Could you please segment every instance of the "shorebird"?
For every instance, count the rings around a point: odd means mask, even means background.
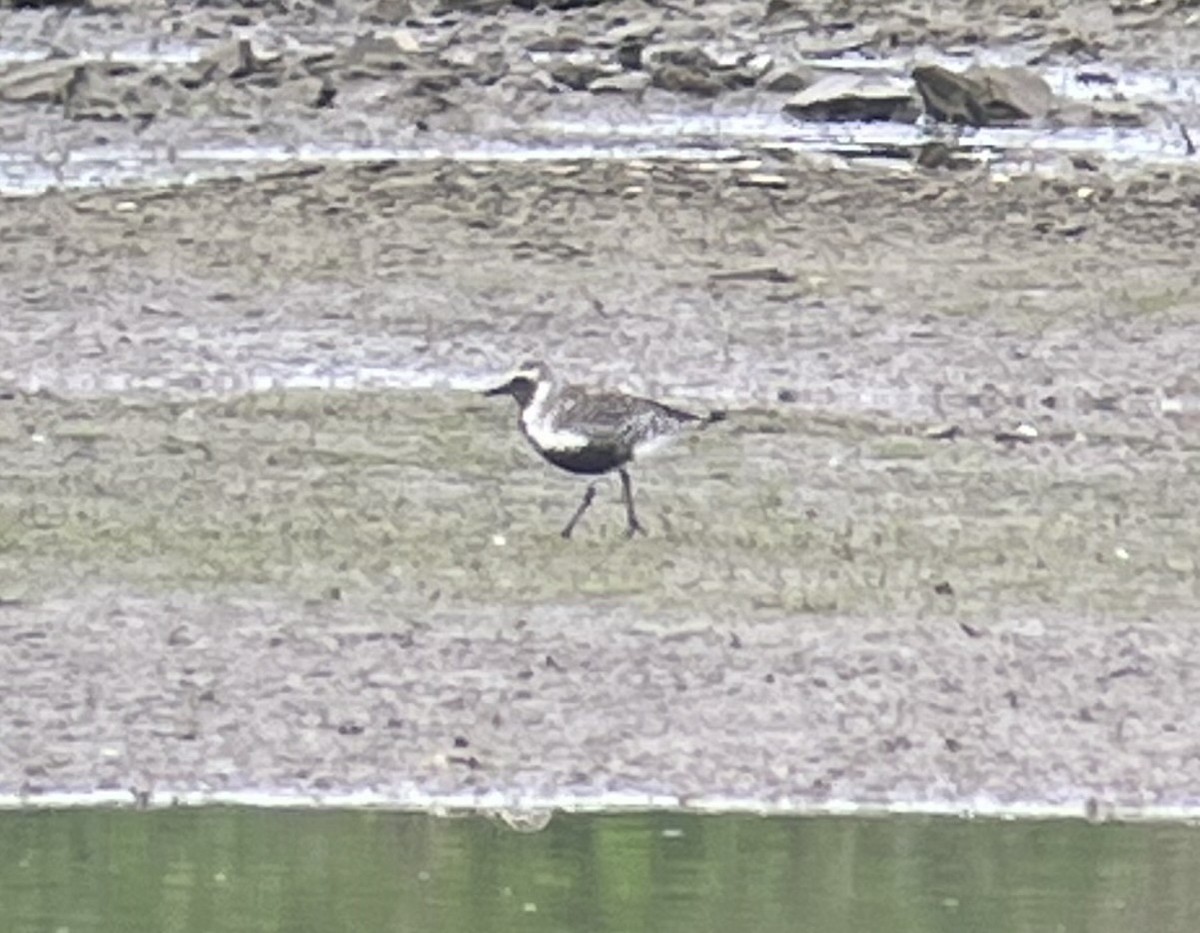
[[[559,383],[546,363],[528,361],[521,364],[503,384],[482,393],[487,396],[511,395],[520,409],[519,427],[533,448],[551,464],[574,474],[603,475],[615,470],[620,477],[627,520],[626,536],[645,532],[635,512],[631,477],[626,466],[685,432],[725,419],[724,411],[699,415],[673,408],[652,400],[617,392],[593,390],[584,387]],[[595,497],[597,480],[589,484],[581,503],[560,534],[568,539]]]

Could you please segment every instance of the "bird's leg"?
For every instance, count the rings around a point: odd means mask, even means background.
[[[627,524],[626,535],[631,538],[638,532],[645,534],[645,530],[637,519],[633,501],[632,483],[629,474],[625,468],[621,467],[619,469],[627,515]]]
[[[562,531],[561,534],[564,539],[569,539],[577,523],[591,504],[595,496],[596,490],[596,485],[594,482],[589,485],[577,510]]]

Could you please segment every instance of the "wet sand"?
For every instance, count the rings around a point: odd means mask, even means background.
[[[272,793],[297,802],[358,792],[374,802],[413,807],[439,800],[488,806],[581,803],[741,807],[809,811],[846,806],[1051,812],[1097,817],[1196,806],[1195,625],[1182,616],[1118,624],[1104,616],[1023,616],[967,630],[946,616],[879,620],[825,614],[785,617],[776,612],[644,611],[616,600],[466,613],[390,599],[286,605],[275,599],[197,595],[150,599],[92,593],[92,600],[52,600],[33,609],[4,610],[7,669],[20,668],[20,694],[4,694],[5,753],[21,763],[7,789],[34,803],[46,792],[106,793],[129,803]]]
[[[177,188],[55,193],[6,203],[0,218],[0,381],[0,793],[273,791],[340,794],[368,788],[400,803],[425,794],[727,796],[772,803],[1059,804],[1078,813],[1194,806],[1200,759],[1195,705],[1200,395],[1193,355],[1200,318],[1198,171],[1068,164],[1052,175],[932,170],[765,153],[733,159],[460,164],[442,160],[297,170]],[[647,538],[625,542],[615,486],[605,491],[568,547],[555,535],[583,490],[523,449],[511,407],[466,392],[533,353],[574,377],[731,409],[729,420],[634,473]],[[250,390],[261,374],[306,373],[319,382],[366,371],[398,372],[433,389]]]
[[[1196,571],[1194,460],[1101,447],[1072,464],[1071,450],[914,438],[901,423],[749,411],[637,475],[647,538],[626,542],[615,488],[602,497],[569,548],[555,534],[581,489],[539,465],[516,442],[510,412],[457,394],[286,395],[179,405],[9,400],[2,508],[13,518],[5,531],[3,633],[4,792],[138,792],[339,794],[365,790],[409,806],[429,794],[548,798],[658,794],[668,799],[727,797],[804,808],[836,803],[979,806],[1056,804],[1072,810],[1193,806],[1195,779]],[[1137,456],[1136,469],[1094,463]]]

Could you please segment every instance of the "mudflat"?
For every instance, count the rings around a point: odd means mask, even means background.
[[[1084,809],[1194,806],[1200,771],[1197,710],[1200,399],[1194,348],[1200,338],[1200,172],[1194,167],[1064,165],[1049,173],[931,170],[765,152],[695,159],[412,160],[294,168],[184,186],[62,191],[7,201],[0,215],[0,377],[0,792],[32,796],[62,790],[345,792],[368,788],[401,802],[417,794],[733,796],[762,802],[1049,803]],[[533,354],[572,377],[730,410],[729,420],[633,471],[646,537],[625,541],[615,481],[567,544],[556,536],[583,489],[523,448],[511,406],[467,391]],[[343,374],[404,371],[427,389],[370,388]],[[255,387],[282,372],[310,374],[318,388]]]

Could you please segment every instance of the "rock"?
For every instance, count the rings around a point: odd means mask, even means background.
[[[586,90],[597,80],[621,74],[618,66],[604,64],[593,59],[569,59],[555,64],[549,68],[549,73],[556,82],[574,90]]]
[[[336,86],[331,83],[327,78],[321,82],[314,100],[311,105],[317,109],[323,109],[333,107],[335,103],[338,92]]]
[[[1133,127],[1147,125],[1148,121],[1144,107],[1136,102],[1124,99],[1094,100],[1091,106],[1093,125],[1109,125]]]
[[[1019,443],[1028,444],[1038,439],[1039,433],[1035,427],[1026,423],[1020,423],[1010,430],[1000,430],[994,433],[994,440],[999,443],[1010,444],[1010,445]]]
[[[776,67],[769,70],[760,78],[758,83],[761,88],[767,91],[785,93],[794,93],[810,87],[815,81],[815,75],[812,69],[801,67]]]
[[[653,70],[651,77],[652,82],[655,86],[668,91],[711,97],[719,95],[724,88],[723,84],[710,75],[674,65],[666,65]]]
[[[764,21],[771,24],[790,23],[804,24],[810,26],[817,25],[815,8],[804,0],[768,0],[764,14]]]
[[[439,95],[447,94],[461,87],[463,83],[462,75],[455,70],[448,68],[424,70],[415,76],[412,87],[412,93],[429,96],[435,98]]]
[[[668,65],[652,70],[651,79],[654,86],[668,91],[706,97],[717,97],[724,89],[724,85],[712,76],[673,65]]]
[[[976,126],[1011,125],[1027,120],[1041,120],[1048,115],[1056,99],[1048,84],[1034,72],[1022,67],[991,67],[975,66],[964,72],[953,72],[936,64],[915,67],[912,75],[927,112],[935,119]]]
[[[618,62],[623,69],[630,71],[640,70],[643,66],[642,58],[646,43],[637,39],[627,39],[618,45],[616,49],[616,57]]]
[[[736,177],[735,181],[737,185],[744,187],[755,187],[782,190],[789,187],[788,179],[784,176],[770,173],[754,172],[745,175]]]
[[[411,0],[370,0],[360,6],[359,14],[363,20],[370,22],[401,23],[407,20],[413,16],[413,6]]]
[[[544,69],[536,68],[524,74],[524,86],[536,92],[549,93],[554,93],[561,90],[562,85],[558,82]],[[514,72],[514,76],[519,73]]]
[[[1076,80],[1083,85],[1093,85],[1112,86],[1118,84],[1118,76],[1112,72],[1100,66],[1094,66],[1076,71]]]
[[[186,93],[173,82],[164,81],[150,82],[140,70],[125,66],[115,66],[109,63],[92,61],[78,67],[63,101],[66,115],[73,119],[131,119],[148,120],[172,110],[177,98],[182,99]]]
[[[220,76],[237,79],[274,69],[281,63],[281,56],[277,54],[260,54],[248,39],[239,39],[222,43],[215,52],[196,67],[202,67],[206,82]]]
[[[402,54],[413,55],[421,53],[423,49],[421,42],[410,30],[403,28],[397,28],[391,30],[375,32],[376,37],[392,40]]]
[[[643,50],[640,64],[650,72],[653,85],[665,90],[709,96],[716,96],[726,85],[714,76],[719,67],[716,61],[700,48],[686,45],[665,45]]]
[[[263,53],[244,40],[224,43],[200,61],[194,63],[89,61],[75,64],[61,97],[67,117],[74,119],[133,119],[144,121],[167,115],[210,116],[257,119],[272,106],[328,107],[333,103],[338,91],[332,81],[304,70],[312,63],[292,61],[289,65],[281,54]],[[384,61],[398,53],[398,45],[390,38],[355,45],[355,54],[362,58],[385,51]],[[321,61],[328,71],[329,60]]]
[[[401,23],[412,17],[414,12],[411,0],[369,0],[360,6],[359,13],[363,20],[370,22]]]
[[[795,275],[787,272],[774,265],[767,265],[713,272],[709,274],[708,279],[712,283],[725,282],[740,282],[761,281],[779,284],[791,284],[798,280]]]
[[[508,73],[509,69],[508,57],[503,49],[497,48],[477,50],[465,45],[458,47],[449,47],[441,57],[442,63],[479,84],[486,85],[494,84]]]
[[[615,49],[618,62],[627,70],[636,70],[643,67],[643,54],[659,36],[662,30],[656,23],[636,20],[607,31],[607,35],[596,42],[598,48]]]
[[[774,62],[770,55],[762,53],[752,55],[741,56],[728,67],[749,79],[750,83],[757,84],[771,69]]]
[[[404,70],[409,67],[412,53],[401,48],[400,43],[395,36],[372,34],[358,37],[339,57],[349,78],[376,76],[387,72]]]
[[[909,82],[878,76],[864,76],[849,74],[835,74],[824,78],[791,98],[783,107],[784,113],[797,119],[843,121],[887,121],[914,122],[919,109]]]
[[[621,22],[621,18],[613,20],[611,28],[605,30],[605,34],[596,38],[596,43],[599,47],[610,48],[617,47],[626,42],[639,42],[645,47],[655,42],[662,32],[661,23],[648,19],[632,19],[626,22]]]
[[[1068,127],[1126,126],[1135,127],[1148,125],[1147,113],[1143,106],[1131,101],[1130,100],[1097,100],[1090,102],[1068,101],[1057,107],[1050,113],[1050,120],[1055,126]]]
[[[442,16],[452,13],[466,13],[485,14],[498,13],[511,4],[508,0],[438,0],[431,12],[433,16]]]
[[[912,158],[919,167],[926,169],[968,169],[980,165],[978,154],[960,149],[952,142],[941,140],[932,140],[916,147],[912,154]]]
[[[610,0],[512,0],[513,5],[527,9],[534,9],[540,6],[555,10],[567,10],[600,5]]]
[[[936,65],[915,67],[912,74],[927,113],[936,119],[982,126],[987,122],[985,109],[980,99],[986,91],[963,75]]]
[[[962,430],[958,425],[951,423],[945,424],[933,425],[924,430],[924,436],[929,439],[934,440],[953,440],[962,435]]]
[[[725,90],[752,86],[771,65],[770,56],[754,54],[741,54],[724,61],[718,59],[700,47],[687,44],[668,44],[644,49],[638,63],[649,72],[654,85],[665,90],[704,96],[714,96]]]
[[[332,106],[337,94],[337,88],[326,79],[309,76],[296,76],[282,83],[271,95],[271,105],[277,101],[296,104],[305,107],[324,108]]]
[[[597,93],[616,93],[641,94],[650,84],[651,78],[646,72],[624,72],[619,74],[603,76],[592,81],[588,86],[588,90]]]
[[[16,103],[49,103],[60,102],[65,98],[68,86],[72,81],[78,64],[72,59],[52,59],[45,61],[12,64],[0,70],[0,100]]]
[[[580,50],[586,46],[586,40],[580,35],[570,32],[563,31],[541,36],[527,43],[527,50],[531,52],[568,53]]]

